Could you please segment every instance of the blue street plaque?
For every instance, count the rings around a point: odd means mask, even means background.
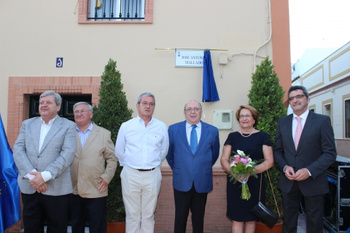
[[[56,68],[62,68],[63,66],[63,57],[57,57],[56,60]]]

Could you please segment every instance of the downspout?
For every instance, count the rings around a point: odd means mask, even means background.
[[[269,35],[267,40],[257,48],[254,54],[254,66],[253,68],[255,72],[256,66],[256,62],[257,54],[260,49],[271,41],[272,35],[272,29],[271,16],[270,1],[272,0],[266,0],[267,6],[267,22],[269,25]]]

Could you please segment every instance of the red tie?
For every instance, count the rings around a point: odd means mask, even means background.
[[[297,124],[294,137],[295,148],[297,149],[299,142],[302,131],[301,117],[297,116],[296,118],[297,122]]]

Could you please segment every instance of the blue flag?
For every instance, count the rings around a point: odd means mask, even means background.
[[[202,101],[205,102],[212,102],[220,100],[217,89],[215,81],[213,72],[211,59],[211,55],[209,50],[205,50],[204,52],[203,65],[203,90]]]
[[[18,176],[17,168],[14,162],[12,150],[8,143],[3,124],[1,114],[0,115],[0,177],[0,232],[4,232],[4,230],[19,221],[20,217],[20,204],[19,189],[17,181],[17,174]]]

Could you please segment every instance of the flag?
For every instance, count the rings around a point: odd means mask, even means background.
[[[215,81],[213,72],[211,59],[211,55],[209,50],[205,50],[204,52],[203,65],[203,92],[202,101],[205,102],[212,102],[220,100],[217,89]]]
[[[4,232],[4,230],[19,221],[20,217],[20,204],[19,189],[17,181],[17,174],[18,176],[17,168],[14,162],[12,150],[8,143],[3,124],[2,119],[0,113],[0,232]]]

